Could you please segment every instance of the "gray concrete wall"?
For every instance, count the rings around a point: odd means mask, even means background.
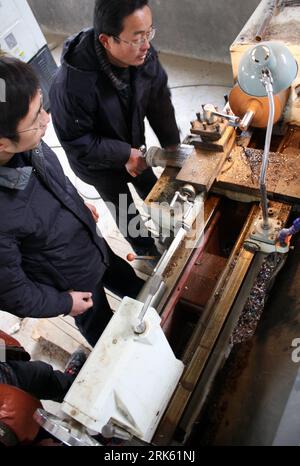
[[[177,53],[182,55],[214,61],[230,63],[229,47],[241,30],[246,22],[260,2],[260,0],[249,0],[245,1],[239,0],[152,0],[154,16],[154,23],[157,27],[158,31],[157,43],[160,49],[164,51]]]
[[[230,61],[228,49],[258,4],[261,0],[247,0],[247,2],[240,0],[150,0],[150,6],[152,7],[157,34],[153,42],[158,50],[201,59],[219,62],[229,63]],[[92,24],[92,20],[94,0],[28,0],[40,25],[54,32],[68,35],[74,33],[84,27],[88,27]]]

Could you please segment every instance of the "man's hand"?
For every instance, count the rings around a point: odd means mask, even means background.
[[[98,222],[99,218],[99,214],[95,206],[91,204],[87,203],[85,203],[86,207],[89,209],[92,214],[93,218],[96,224]]]
[[[293,232],[292,227],[288,228],[283,228],[283,229],[279,231],[278,236],[279,237],[277,237],[280,244],[280,245],[285,246],[283,245],[287,244],[289,237],[292,236]]]
[[[129,174],[133,177],[135,177],[141,174],[144,170],[148,168],[145,158],[143,157],[141,152],[137,149],[131,149],[131,154],[129,159],[125,166],[126,169]]]
[[[280,231],[278,235],[278,239],[280,243],[280,244],[284,245],[287,241],[288,237],[293,235],[299,232],[300,230],[300,216],[293,221],[293,222],[292,226],[288,228],[285,228]]]
[[[71,291],[68,293],[72,296],[73,304],[72,309],[69,315],[73,317],[83,314],[89,309],[93,306],[92,295],[92,293],[88,292],[83,292]]]

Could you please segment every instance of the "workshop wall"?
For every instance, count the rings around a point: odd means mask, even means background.
[[[230,63],[229,47],[261,0],[249,0],[245,2],[238,0],[214,0],[209,2],[205,0],[149,0],[154,16],[154,23],[158,32],[153,42],[156,48],[161,51],[212,61],[224,63]],[[85,27],[89,27],[92,23],[94,0],[65,0],[61,2],[54,0],[47,0],[45,8],[45,0],[27,0],[41,26],[53,32],[61,34],[72,34]]]

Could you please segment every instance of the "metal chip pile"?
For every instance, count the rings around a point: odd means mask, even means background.
[[[268,182],[277,182],[279,178],[284,178],[284,181],[288,184],[297,177],[293,168],[289,166],[289,160],[287,156],[279,152],[270,152],[268,162]],[[243,147],[243,159],[246,165],[250,167],[251,173],[251,178],[253,183],[259,179],[262,162],[262,157],[263,151],[255,149]]]
[[[230,344],[236,344],[244,342],[250,339],[253,335],[255,331],[264,308],[265,303],[271,280],[276,270],[283,258],[281,254],[271,253],[273,254],[268,255],[263,263],[250,294],[245,307],[232,334]]]

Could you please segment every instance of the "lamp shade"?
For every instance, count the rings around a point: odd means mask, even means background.
[[[253,96],[262,97],[267,95],[265,87],[261,81],[263,71],[266,70],[270,71],[273,79],[273,92],[275,94],[289,87],[297,75],[298,67],[297,63],[291,52],[282,42],[276,41],[263,42],[251,48],[245,53],[240,62],[238,72],[238,82],[241,89],[246,93]]]

